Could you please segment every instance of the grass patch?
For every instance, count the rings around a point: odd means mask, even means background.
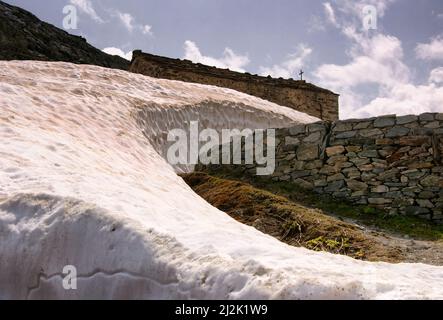
[[[258,176],[250,177],[246,177],[234,172],[225,172],[210,172],[210,174],[217,177],[237,180],[246,182],[258,188],[269,191],[274,194],[283,196],[299,204],[312,208],[320,209],[325,214],[340,218],[350,219],[361,225],[373,228],[383,232],[388,232],[400,236],[407,236],[413,239],[424,240],[443,240],[443,225],[434,223],[424,219],[413,216],[397,215],[389,215],[384,211],[368,206],[351,204],[341,200],[339,201],[327,195],[320,195],[303,189],[291,182],[277,182],[262,178]]]
[[[301,246],[313,250],[346,255],[354,258],[375,261],[399,262],[404,259],[403,253],[395,247],[387,246],[355,225],[325,214],[321,210],[304,205],[299,202],[291,200],[286,196],[256,187],[247,182],[212,176],[205,173],[197,172],[181,176],[193,190],[211,204],[240,222],[249,225],[286,243],[295,246]]]
[[[348,238],[344,238],[342,237],[338,239],[327,239],[322,236],[312,239],[306,242],[306,248],[317,251],[326,251],[338,253],[345,252],[352,247]],[[364,257],[364,253],[362,250],[356,252],[355,255],[358,259]]]

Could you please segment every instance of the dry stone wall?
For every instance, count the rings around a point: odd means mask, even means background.
[[[443,114],[427,113],[419,116],[412,115],[395,117],[395,115],[364,119],[330,122],[321,122],[276,130],[276,167],[274,173],[268,178],[277,181],[292,181],[304,188],[359,204],[365,204],[386,210],[392,214],[418,215],[430,219],[443,221],[443,166],[442,161],[443,139]],[[246,173],[254,174],[257,165],[231,166]]]

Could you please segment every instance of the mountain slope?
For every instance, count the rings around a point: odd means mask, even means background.
[[[127,70],[129,67],[129,61],[117,56],[111,56],[88,44],[84,38],[72,35],[52,25],[42,21],[29,12],[18,7],[10,5],[4,2],[0,1],[0,60],[31,60],[54,61],[62,61],[83,64],[88,64],[120,69]]]

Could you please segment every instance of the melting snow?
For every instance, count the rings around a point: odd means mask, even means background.
[[[346,257],[291,247],[250,227],[241,224],[208,204],[191,190],[175,172],[190,168],[172,168],[164,159],[166,133],[170,128],[183,127],[191,120],[199,120],[206,128],[260,128],[290,126],[295,123],[317,121],[313,117],[228,89],[151,78],[116,70],[62,63],[32,62],[0,62],[0,299],[20,298],[201,298],[205,299],[310,298],[443,298],[443,268],[419,264],[394,264],[362,262]],[[64,265],[75,265],[78,273],[77,290],[64,290],[62,286]]]

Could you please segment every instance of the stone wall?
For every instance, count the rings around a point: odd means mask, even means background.
[[[320,88],[304,81],[297,81],[290,79],[276,79],[269,77],[263,77],[246,73],[241,73],[194,63],[188,60],[172,59],[144,53],[137,50],[133,54],[133,59],[130,67],[130,71],[154,77],[167,79],[176,80],[206,84],[229,88],[265,99],[280,105],[286,106],[319,118],[324,120],[333,121],[338,120],[338,95],[328,90]]]
[[[442,161],[443,139],[443,114],[426,113],[419,116],[388,116],[366,119],[315,123],[276,130],[276,168],[270,179],[278,181],[292,181],[304,188],[359,204],[365,204],[386,210],[392,214],[418,215],[430,219],[443,221],[443,166]],[[245,173],[254,174],[257,165],[237,165],[235,169]]]

